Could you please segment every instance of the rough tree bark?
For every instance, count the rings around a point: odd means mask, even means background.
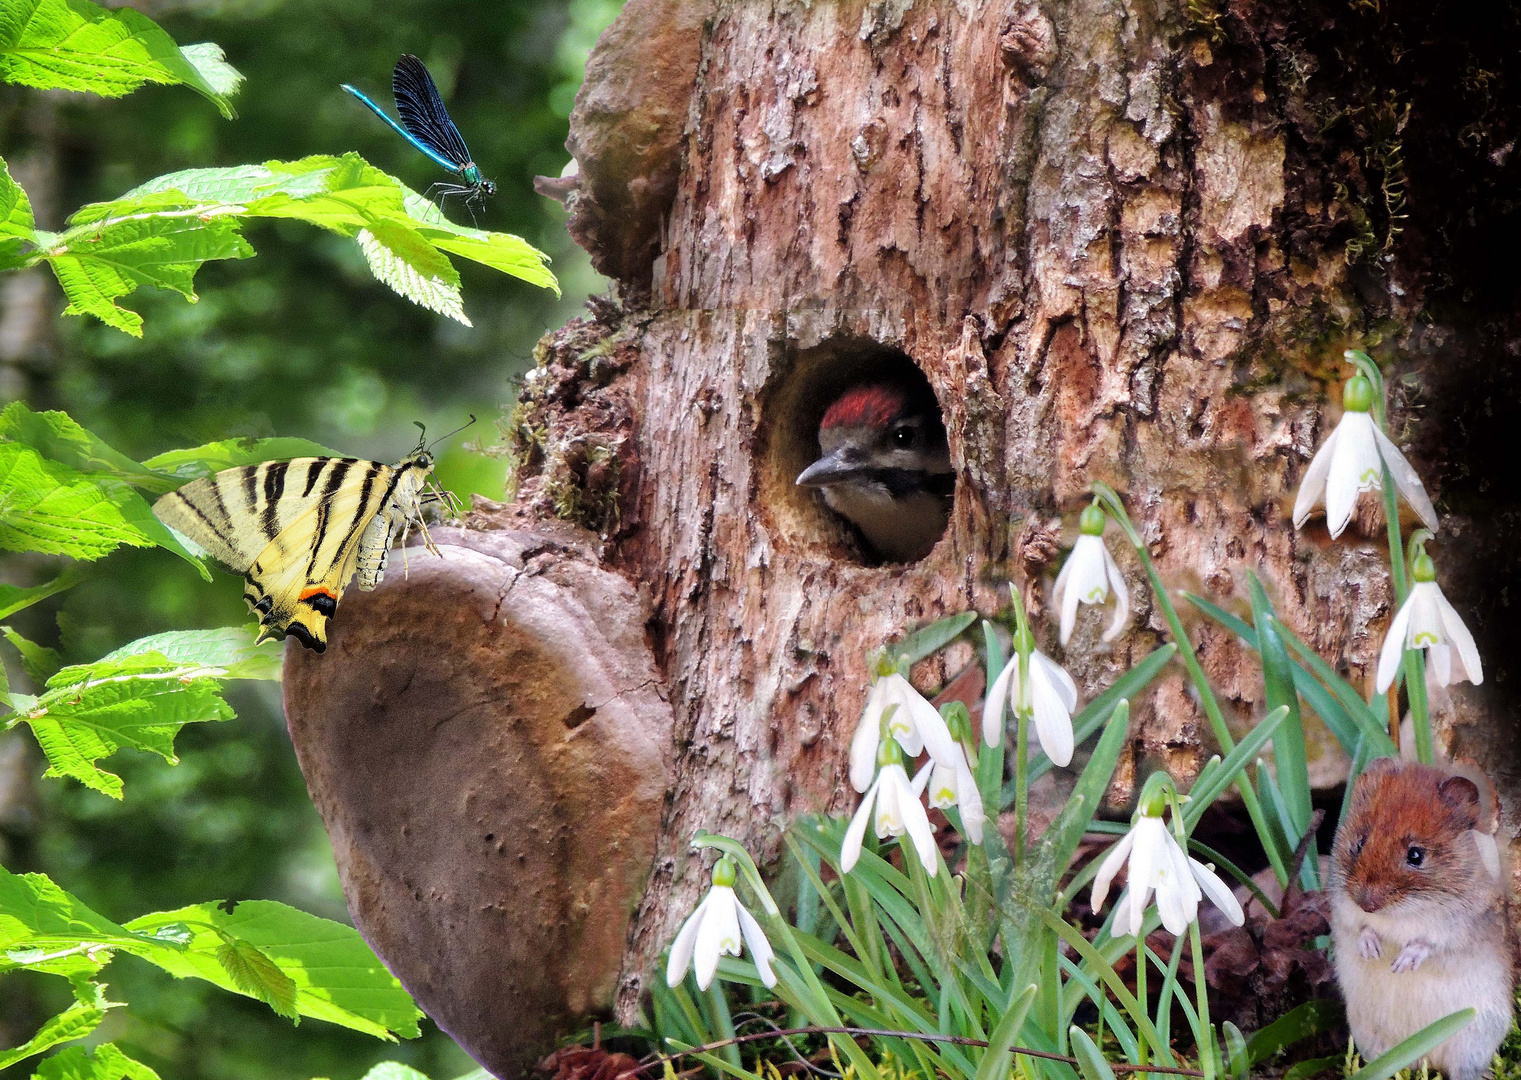
[[[1338,413],[1343,348],[1362,346],[1392,365],[1393,417],[1445,515],[1439,561],[1454,601],[1473,610],[1491,681],[1444,707],[1444,739],[1498,774],[1505,797],[1518,788],[1497,716],[1506,699],[1505,583],[1518,572],[1497,464],[1468,452],[1504,440],[1501,416],[1518,394],[1502,363],[1516,348],[1513,274],[1496,283],[1516,217],[1504,192],[1513,176],[1516,16],[1506,7],[1487,21],[1416,4],[1186,0],[842,0],[838,2],[631,0],[591,57],[568,143],[581,167],[570,228],[621,294],[546,339],[507,430],[516,484],[507,505],[479,508],[471,525],[518,536],[560,517],[592,530],[597,558],[646,598],[648,619],[627,660],[655,669],[673,723],[669,788],[632,890],[616,1000],[588,995],[631,1016],[657,956],[703,882],[686,844],[698,827],[729,833],[765,860],[778,854],[780,827],[798,814],[851,808],[841,762],[867,689],[865,656],[907,625],[965,609],[998,610],[1009,578],[1024,584],[1033,611],[1043,605],[1064,535],[1094,479],[1121,490],[1167,581],[1235,606],[1248,569],[1263,576],[1285,621],[1358,683],[1368,681],[1392,600],[1376,514],[1336,544],[1316,525],[1296,534],[1286,516],[1302,468]],[[922,370],[941,401],[958,476],[954,514],[943,542],[912,566],[874,566],[844,528],[792,480],[816,449],[812,433],[832,392],[869,372],[908,365]],[[346,600],[329,658],[292,653],[286,701],[307,742],[303,766],[336,751],[322,730],[330,674],[344,663],[345,635],[416,623],[449,570]],[[1179,671],[1135,704],[1132,744],[1110,796],[1122,806],[1137,776],[1160,764],[1187,780],[1214,747]],[[1063,658],[1090,695],[1164,639],[1137,566],[1124,562],[1140,606],[1130,634],[1106,648],[1087,622]],[[1229,636],[1203,623],[1191,627],[1207,668],[1244,728],[1261,707],[1258,669]],[[424,1004],[490,1067],[508,1070],[534,1047],[466,1019],[473,989],[438,987]],[[363,782],[346,786],[342,811],[319,771],[307,773],[328,818],[367,813]],[[383,662],[406,667],[437,653],[414,632],[386,637]],[[972,657],[965,647],[914,672],[931,689]],[[420,957],[404,940],[376,942],[402,976]],[[375,699],[373,708],[424,725],[437,710]],[[596,802],[552,807],[581,828],[600,828]],[[1317,780],[1332,787],[1345,764],[1322,737]],[[531,907],[503,897],[519,938],[536,934]],[[413,866],[400,848],[375,873],[399,878]],[[1039,620],[1041,647],[1060,656],[1051,620]],[[466,823],[444,801],[416,812]],[[409,754],[462,752],[411,744]]]

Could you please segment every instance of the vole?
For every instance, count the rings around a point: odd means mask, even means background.
[[[1372,762],[1355,783],[1349,809],[1335,836],[1329,885],[1334,966],[1345,999],[1348,1023],[1361,1056],[1370,1060],[1431,1023],[1465,1006],[1477,1009],[1476,1019],[1429,1054],[1430,1064],[1451,1080],[1473,1080],[1486,1070],[1511,1024],[1513,1004],[1513,939],[1494,838],[1475,829],[1481,818],[1480,792],[1473,780],[1433,766],[1382,759]]]

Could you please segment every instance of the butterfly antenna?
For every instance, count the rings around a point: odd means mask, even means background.
[[[414,420],[413,425],[419,428],[420,434],[419,442],[414,450],[414,454],[423,450],[426,445],[426,429],[424,423]]]
[[[443,436],[440,437],[429,444],[429,448],[446,439],[465,430],[476,422],[477,418],[474,414],[468,414],[469,418],[468,422]]]

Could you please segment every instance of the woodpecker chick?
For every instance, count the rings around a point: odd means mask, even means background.
[[[922,558],[943,534],[949,518],[954,482],[945,430],[932,394],[886,383],[869,383],[850,388],[827,408],[817,433],[822,456],[797,477],[797,485],[819,488],[827,507],[855,524],[872,550],[885,560],[903,562]]]

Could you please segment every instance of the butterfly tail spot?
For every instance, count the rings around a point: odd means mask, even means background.
[[[336,614],[337,598],[330,589],[324,586],[315,586],[304,589],[298,598],[327,618],[331,618]]]
[[[303,620],[311,617],[303,613],[291,621],[286,628],[286,633],[295,638],[305,647],[319,654],[325,653],[327,645],[322,627],[313,617],[313,627],[305,626]]]

